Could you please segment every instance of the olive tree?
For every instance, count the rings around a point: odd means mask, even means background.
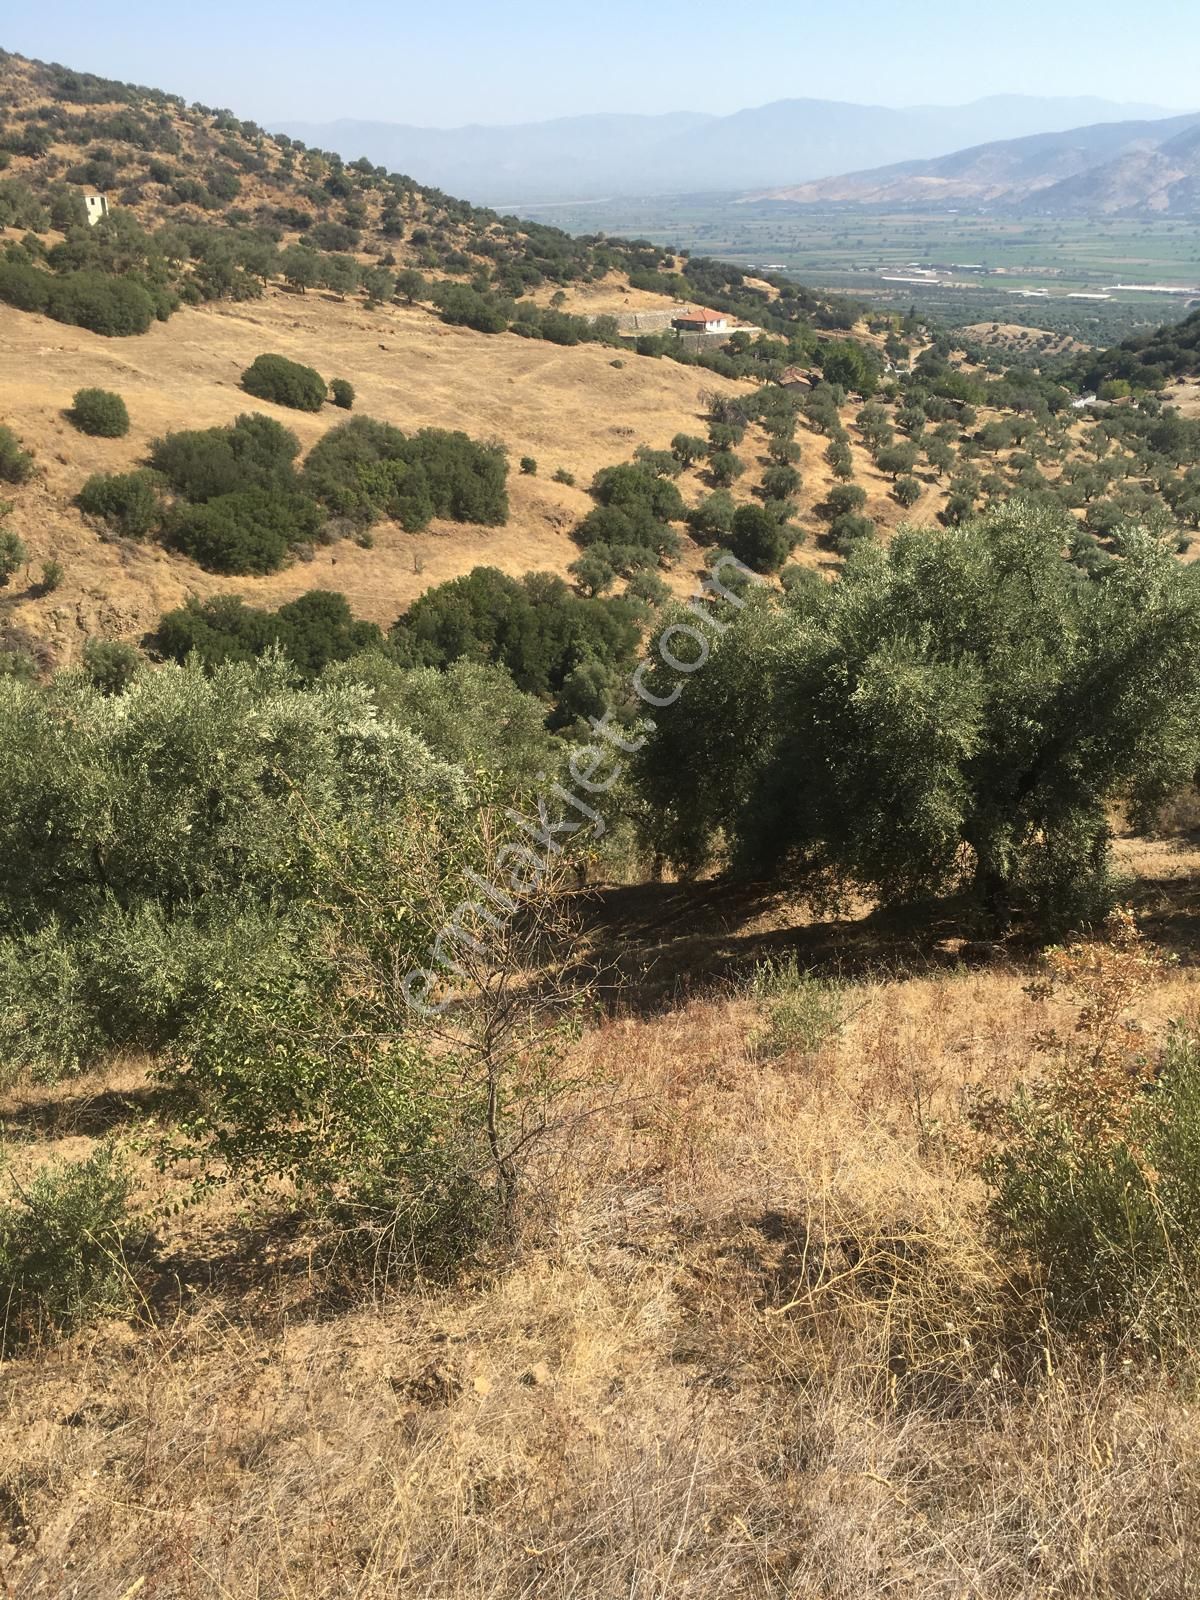
[[[1024,908],[1046,929],[1084,923],[1107,903],[1111,807],[1118,801],[1146,814],[1195,772],[1200,728],[1200,583],[1157,538],[1134,532],[1101,580],[1088,580],[1065,557],[1068,527],[1046,509],[1015,503],[961,527],[903,532],[886,548],[863,540],[835,585],[794,591],[768,619],[724,633],[638,757],[638,782],[649,805],[647,831],[654,848],[696,868],[727,844],[730,861],[758,873],[785,873],[825,900],[852,889],[896,902],[966,891],[994,929]]]

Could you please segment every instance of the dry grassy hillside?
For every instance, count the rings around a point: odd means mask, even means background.
[[[358,615],[389,624],[423,588],[486,563],[517,575],[536,568],[562,572],[578,552],[568,532],[591,503],[584,492],[551,482],[552,472],[565,467],[584,486],[599,468],[628,458],[640,442],[663,448],[678,430],[696,431],[705,390],[736,391],[739,386],[672,362],[631,359],[618,370],[600,347],[571,348],[447,327],[423,310],[388,307],[372,312],[320,296],[277,293],[251,305],[184,310],[138,339],[112,340],[0,307],[0,338],[11,355],[0,374],[0,415],[35,452],[41,472],[29,486],[12,490],[12,525],[30,549],[34,567],[53,555],[67,568],[63,587],[49,597],[15,594],[12,620],[70,660],[90,632],[138,638],[187,596],[235,591],[258,603],[275,605],[317,586],[345,591]],[[345,415],[329,406],[317,417],[252,399],[239,388],[240,372],[263,350],[276,351],[350,379],[358,392],[357,411],[409,428],[437,425],[504,442],[513,458],[511,521],[501,530],[473,529],[447,523],[415,536],[384,524],[371,551],[347,541],[271,577],[223,579],[155,546],[105,540],[70,503],[90,472],[124,470],[141,460],[151,439],[169,430],[226,423],[247,409],[269,412],[295,431],[306,448]],[[133,422],[129,436],[116,441],[83,437],[62,416],[77,388],[94,384],[123,394]],[[518,474],[515,461],[527,454],[538,459],[537,477]]]
[[[669,1600],[1025,1600],[1049,1595],[1178,1600],[1196,1592],[1197,1422],[1184,1387],[1135,1350],[1110,1366],[1093,1346],[1063,1346],[1038,1323],[1036,1298],[984,1232],[963,1091],[1004,1089],[1029,1069],[1047,1025],[1069,1030],[1078,1009],[1067,995],[1035,1001],[1023,966],[963,967],[955,949],[873,920],[811,925],[782,899],[714,900],[708,887],[615,891],[592,907],[593,943],[612,942],[653,977],[582,1037],[571,1064],[590,1080],[539,1166],[533,1219],[518,1254],[453,1288],[389,1288],[345,1302],[337,1268],[321,1268],[286,1218],[258,1218],[229,1193],[171,1218],[172,1188],[141,1159],[141,1195],[157,1235],[158,1279],[141,1279],[142,1317],[110,1322],[0,1372],[0,1588],[18,1598],[448,1600]],[[139,1061],[99,1078],[13,1092],[0,1107],[19,1179],[50,1155],[80,1156],[110,1134],[132,1143],[160,1114]],[[1153,1045],[1170,1017],[1197,1016],[1196,970],[1185,931],[1200,872],[1197,851],[1124,841],[1146,927],[1186,959],[1139,999],[1135,1021]],[[791,948],[842,979],[833,1020],[780,1054],[764,1045],[764,1016],[743,981],[754,960]],[[663,1008],[672,973],[720,979]]]
[[[579,552],[569,533],[592,503],[584,490],[596,470],[630,458],[638,444],[663,449],[677,432],[704,433],[705,394],[754,394],[755,386],[666,360],[642,358],[597,346],[568,347],[446,326],[427,310],[394,305],[374,309],[314,292],[301,296],[277,289],[251,304],[185,309],[137,338],[113,340],[0,305],[0,338],[11,357],[0,371],[0,416],[35,454],[39,471],[30,485],[10,490],[11,524],[31,552],[30,570],[6,594],[9,624],[50,647],[58,663],[73,661],[90,634],[138,640],[187,596],[234,592],[257,604],[275,606],[318,586],[344,591],[357,615],[389,625],[422,590],[487,563],[515,575],[536,569],[563,573]],[[297,433],[305,449],[345,416],[333,407],[312,415],[252,399],[239,388],[240,373],[263,350],[276,351],[355,384],[356,411],[407,428],[436,425],[503,442],[511,457],[512,519],[501,529],[476,529],[444,522],[417,536],[383,523],[370,551],[346,541],[266,578],[220,578],[157,546],[110,538],[83,517],[71,501],[90,473],[127,470],[143,460],[150,441],[170,430],[227,423],[245,410],[267,411]],[[122,440],[88,438],[63,416],[76,389],[89,385],[115,390],[126,398],[133,426]],[[825,440],[801,425],[804,482],[798,522],[809,532],[820,526],[812,512],[835,480],[823,458]],[[869,495],[866,510],[886,532],[905,517],[860,439],[852,442],[857,478]],[[762,470],[764,436],[752,429],[739,452],[747,469],[736,494],[747,499]],[[668,578],[680,590],[691,586],[704,561],[704,550],[685,539],[684,554]],[[63,562],[66,580],[54,594],[40,596],[33,579],[49,557]],[[945,488],[931,481],[916,520],[931,518],[944,502]],[[708,492],[699,470],[679,480],[689,504]],[[796,553],[801,563],[826,566],[832,558],[811,540]],[[538,461],[538,475],[522,476],[515,464],[527,454]],[[575,475],[574,489],[551,481],[560,467]]]

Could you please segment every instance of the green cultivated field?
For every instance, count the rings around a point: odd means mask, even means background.
[[[528,214],[575,232],[641,236],[758,268],[771,264],[809,285],[856,294],[875,303],[928,308],[949,324],[1002,321],[1047,328],[1101,344],[1185,315],[1187,296],[1117,292],[1109,302],[1071,301],[1069,294],[1106,292],[1122,282],[1200,288],[1200,224],[1188,222],[1010,220],[976,215],[896,214],[790,209],[761,203],[737,204],[720,195],[533,207]],[[913,263],[947,269],[936,286],[888,283],[882,275],[906,272]],[[1048,299],[1021,299],[1021,290],[1047,290]],[[986,270],[954,271],[959,264]]]

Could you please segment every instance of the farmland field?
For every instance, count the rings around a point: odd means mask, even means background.
[[[1010,219],[972,215],[819,211],[700,195],[530,208],[530,215],[573,231],[647,237],[757,268],[771,266],[812,286],[858,295],[879,304],[919,305],[953,326],[988,320],[1026,323],[1100,344],[1181,316],[1198,295],[1145,293],[1115,288],[1123,284],[1146,284],[1200,290],[1200,223],[1181,221]],[[890,283],[890,275],[905,276],[917,265],[942,269],[930,284]],[[1078,301],[1069,295],[1111,293],[1110,300]]]

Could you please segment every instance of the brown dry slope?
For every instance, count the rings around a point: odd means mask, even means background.
[[[563,572],[577,554],[569,530],[590,505],[583,488],[599,468],[628,458],[639,443],[664,448],[679,430],[698,431],[702,392],[753,389],[668,361],[631,358],[614,367],[612,353],[594,345],[566,348],[506,335],[488,336],[443,325],[425,310],[395,306],[368,312],[359,304],[275,291],[259,302],[185,310],[138,338],[113,340],[0,306],[0,416],[35,453],[40,472],[27,487],[12,491],[12,524],[31,552],[30,578],[53,556],[67,569],[62,588],[45,597],[17,577],[10,622],[50,645],[59,661],[74,660],[89,633],[137,639],[188,596],[234,591],[253,603],[275,606],[317,586],[342,590],[358,615],[387,625],[426,587],[488,563],[516,575],[535,568]],[[276,351],[355,384],[356,411],[410,429],[434,425],[505,443],[512,458],[510,523],[502,529],[469,528],[441,521],[419,536],[384,523],[370,551],[345,541],[268,578],[218,578],[155,545],[105,540],[70,503],[90,472],[127,470],[144,459],[150,440],[169,430],[227,423],[247,409],[269,412],[295,431],[306,450],[346,415],[329,407],[315,416],[254,400],[239,388],[240,372],[262,351]],[[133,428],[122,441],[80,435],[63,416],[76,389],[93,385],[116,390],[127,400]],[[522,476],[515,465],[524,454],[538,459],[538,476]],[[553,483],[550,477],[560,466],[575,475],[579,489]]]

